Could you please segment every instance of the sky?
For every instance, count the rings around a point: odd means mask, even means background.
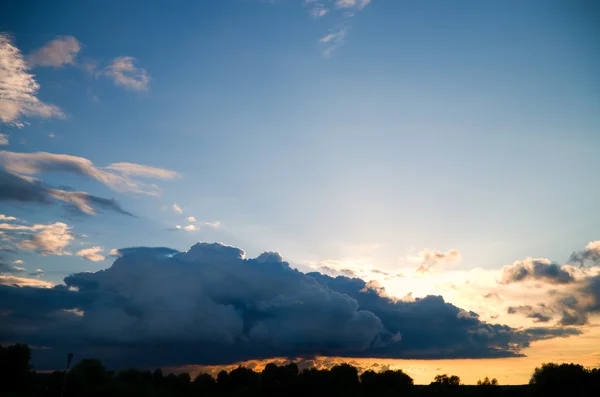
[[[600,85],[599,6],[595,1],[339,0],[218,0],[172,4],[162,1],[56,2],[8,0],[0,17],[0,314],[8,328],[0,332],[0,343],[26,342],[34,345],[34,365],[52,369],[59,355],[76,346],[81,355],[101,355],[109,364],[198,368],[291,356],[325,364],[350,357],[365,368],[378,362],[407,369],[418,383],[428,383],[442,368],[474,383],[478,376],[495,376],[503,383],[523,383],[541,362],[569,360],[588,366],[600,366],[600,229],[598,173],[600,166]],[[160,349],[166,345],[189,351],[178,360]],[[327,324],[345,324],[337,332]]]

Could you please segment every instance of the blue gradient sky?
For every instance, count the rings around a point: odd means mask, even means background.
[[[186,250],[194,241],[220,241],[244,248],[252,256],[266,250],[280,251],[294,266],[306,266],[306,261],[366,257],[377,267],[390,270],[406,265],[406,255],[422,249],[461,250],[463,261],[457,268],[496,268],[526,256],[541,256],[564,262],[567,253],[598,237],[600,187],[595,183],[600,165],[600,105],[598,4],[581,1],[374,1],[350,18],[332,3],[324,2],[330,12],[315,20],[301,1],[247,1],[225,0],[181,3],[133,1],[123,2],[8,2],[0,18],[0,31],[9,33],[25,56],[60,35],[75,36],[82,44],[77,66],[32,69],[40,86],[39,99],[61,107],[68,119],[31,118],[23,129],[4,124],[0,131],[11,138],[7,151],[64,153],[86,158],[101,166],[123,161],[174,170],[183,177],[158,183],[163,190],[160,198],[118,193],[96,182],[63,174],[48,174],[43,181],[55,185],[69,185],[100,196],[113,197],[140,219],[113,215],[70,219],[60,207],[33,209],[2,203],[2,212],[35,223],[62,220],[89,237],[73,244],[111,248],[153,244]],[[128,90],[86,73],[81,66],[89,61],[101,65],[118,56],[132,56],[152,76],[147,91]],[[33,256],[24,260],[46,270],[49,278],[58,281],[68,272],[106,267],[109,262],[84,262],[78,257]],[[185,219],[170,208],[175,201],[199,222],[220,222],[220,227],[199,227],[198,232],[169,231]],[[332,48],[318,40],[342,29],[346,36]]]

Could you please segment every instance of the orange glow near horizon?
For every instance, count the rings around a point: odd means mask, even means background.
[[[330,357],[317,357],[311,360],[296,360],[300,368],[310,367],[327,368],[340,363],[348,363],[358,368],[361,372],[370,369],[377,370],[394,369],[401,369],[413,378],[415,384],[429,384],[437,374],[459,375],[463,384],[474,384],[485,377],[496,378],[501,385],[516,385],[528,383],[534,369],[546,362],[567,363],[574,363],[589,367],[600,367],[600,347],[595,342],[600,336],[600,326],[591,326],[583,335],[561,339],[553,339],[537,342],[523,352],[527,357],[480,359],[451,359],[433,360]],[[240,365],[250,368],[256,371],[261,371],[267,363],[274,362],[280,366],[291,361],[285,358],[272,358],[263,360],[250,360],[229,365],[213,366],[191,365],[167,368],[175,372],[188,372],[193,377],[200,373],[209,373],[214,376],[223,369],[229,371]]]

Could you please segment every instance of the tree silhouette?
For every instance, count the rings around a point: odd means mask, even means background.
[[[15,390],[25,388],[32,380],[34,375],[29,364],[31,353],[29,346],[22,344],[16,344],[5,347],[0,345],[0,390]]]
[[[529,382],[532,387],[533,391],[536,395],[554,395],[575,396],[586,395],[589,373],[583,366],[575,364],[567,364],[543,363],[541,368],[536,368]]]
[[[460,381],[460,377],[459,377],[455,375],[449,376],[445,374],[439,374],[435,376],[434,381],[430,384],[432,385],[449,386],[458,386],[461,384]]]
[[[496,378],[492,378],[491,380],[487,377],[486,376],[482,382],[482,380],[478,380],[477,385],[480,386],[486,386],[484,387],[491,386],[497,386],[498,384],[498,382]]]
[[[133,369],[123,369],[116,373],[107,369],[99,360],[88,358],[79,361],[68,374],[65,397],[274,397],[338,397],[439,396],[571,396],[575,397],[600,396],[600,369],[586,369],[580,365],[545,363],[532,374],[529,385],[519,386],[499,386],[496,379],[487,377],[477,382],[477,387],[461,385],[459,377],[455,375],[437,374],[429,386],[414,386],[412,378],[400,370],[376,372],[369,370],[360,374],[357,368],[349,364],[341,364],[328,369],[307,368],[300,371],[295,363],[279,366],[273,363],[267,364],[261,373],[241,365],[229,372],[223,370],[214,378],[209,374],[199,374],[192,382],[189,374],[185,373],[163,375],[160,369],[153,371]],[[17,397],[59,397],[64,373],[60,370],[47,374],[33,372],[29,364],[31,352],[27,345],[13,345],[0,348],[0,396]]]

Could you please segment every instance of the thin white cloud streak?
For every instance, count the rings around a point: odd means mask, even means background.
[[[50,288],[54,287],[53,283],[46,281],[37,279],[17,277],[8,275],[0,275],[0,285],[12,286],[25,287]]]
[[[175,202],[172,206],[173,211],[181,215],[183,214],[183,211],[180,206],[176,203]]]
[[[111,79],[115,84],[132,90],[143,91],[147,90],[151,79],[147,71],[143,68],[135,66],[136,59],[129,56],[116,57],[102,72],[102,73]]]
[[[81,257],[84,259],[94,262],[98,262],[102,261],[106,259],[106,255],[103,255],[104,248],[100,246],[95,246],[93,247],[80,250],[76,253],[76,255]]]
[[[352,8],[357,7],[359,10],[362,9],[371,3],[371,0],[336,0],[336,7],[341,8]]]
[[[81,49],[81,44],[74,36],[59,36],[42,47],[31,54],[28,59],[30,65],[60,68],[66,65],[71,65],[75,64],[75,60]]]
[[[37,95],[39,87],[34,75],[29,72],[29,66],[26,62],[21,52],[13,43],[11,39],[8,35],[0,33],[0,121],[4,123],[22,127],[23,125],[22,117],[39,117],[43,118],[58,117],[64,117],[62,111],[56,106],[44,103],[38,99]]]
[[[3,214],[0,214],[0,221],[13,221],[17,220],[17,218],[12,216],[8,216]]]
[[[3,134],[0,133],[0,146],[3,145],[8,145],[9,143],[9,139],[7,135]]]
[[[176,172],[164,169],[146,166],[133,163],[123,162],[113,163],[106,167],[106,169],[116,171],[125,175],[132,176],[136,176],[149,178],[168,179],[173,179],[179,176]]]
[[[116,191],[153,195],[158,195],[160,190],[156,186],[143,184],[133,179],[130,175],[163,179],[172,179],[180,175],[175,172],[167,170],[130,163],[116,163],[104,168],[95,166],[91,161],[85,158],[63,154],[56,154],[44,152],[28,153],[20,153],[4,151],[0,151],[0,165],[10,172],[30,175],[51,172],[61,172],[84,175],[96,180]]]
[[[320,3],[316,3],[310,10],[310,15],[315,19],[321,18],[327,14],[329,10],[322,4]]]

